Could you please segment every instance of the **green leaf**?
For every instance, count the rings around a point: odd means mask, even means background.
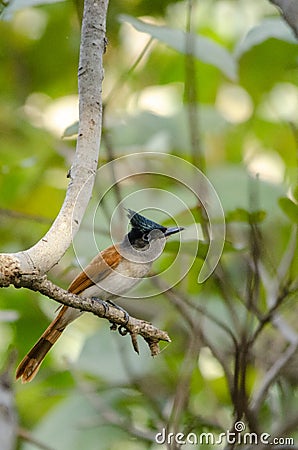
[[[258,45],[271,38],[278,39],[289,43],[298,44],[293,34],[290,29],[285,23],[284,21],[279,18],[269,18],[263,20],[259,25],[251,29],[246,36],[243,41],[239,43],[235,50],[235,55],[238,60],[244,53],[249,51],[253,47]]]
[[[298,205],[296,204],[291,200],[287,197],[281,197],[279,200],[279,205],[282,210],[288,217],[292,222],[297,223],[298,223]]]
[[[198,35],[190,35],[181,30],[149,24],[127,15],[120,15],[119,20],[123,22],[128,22],[137,30],[148,34],[172,48],[183,54],[189,54],[191,49],[194,57],[205,63],[210,64],[216,67],[231,80],[237,80],[237,70],[236,63],[233,57],[226,49],[210,39],[204,36]],[[187,44],[188,38],[191,38],[192,45],[192,49],[187,48]]]
[[[182,151],[189,154],[190,150],[189,136],[186,118],[186,112],[185,108],[181,108],[176,113],[171,116],[161,116],[148,111],[142,111],[137,114],[125,116],[123,123],[117,123],[108,130],[111,134],[115,152],[122,154],[132,152],[136,145],[141,145],[144,149],[149,144],[152,137],[159,134],[164,137],[171,149],[179,149],[180,155]],[[205,133],[213,133],[215,129],[217,133],[222,133],[227,129],[228,125],[227,121],[213,108],[209,105],[198,104],[199,114],[199,122]]]
[[[219,195],[224,211],[230,211],[239,208],[239,205],[248,205],[248,199],[249,193],[248,188],[257,194],[257,199],[251,205],[251,210],[264,210],[272,217],[278,215],[280,216],[279,210],[276,206],[279,197],[284,196],[286,191],[285,187],[281,184],[276,184],[270,183],[264,180],[251,177],[244,168],[239,165],[226,164],[221,166],[220,168],[213,168],[208,171],[208,177]]]
[[[64,132],[62,137],[64,138],[67,137],[71,137],[77,134],[78,133],[79,123],[78,121],[74,123],[66,128]]]
[[[194,256],[199,259],[205,260],[210,245],[208,242],[204,242],[200,241],[195,255],[194,254],[194,241],[187,242],[183,242],[182,247],[179,242],[175,241],[170,241],[172,242],[167,242],[166,246],[165,251],[166,252],[172,253],[176,255],[179,252],[186,255]],[[235,250],[234,246],[229,242],[225,240],[224,249],[225,252],[234,252]]]
[[[298,184],[293,190],[293,196],[297,203],[298,203]]]
[[[178,222],[179,223],[183,223],[183,226],[191,225],[195,222],[200,223],[202,218],[201,213],[201,211],[199,205],[183,210],[174,216]],[[172,226],[173,222],[171,218],[168,218],[170,219],[164,221],[162,225],[168,226]]]
[[[21,9],[38,6],[40,5],[56,3],[64,1],[64,0],[14,0],[8,2],[8,4],[3,11],[1,18],[3,20],[11,20],[12,17],[15,12]]]
[[[236,208],[236,209],[227,213],[226,217],[226,221],[229,222],[238,222],[253,223],[257,223],[262,222],[265,218],[267,213],[263,210],[259,210],[251,212],[248,211],[242,208]]]
[[[190,255],[200,259],[205,259],[209,247],[209,243],[201,242],[200,241],[198,246],[197,251],[194,256],[194,242],[192,241],[183,243],[183,244],[180,250],[180,248],[181,244],[179,242],[175,241],[171,241],[167,242],[165,251],[176,254],[180,251],[181,251],[181,253]]]

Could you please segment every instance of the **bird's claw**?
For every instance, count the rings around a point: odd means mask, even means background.
[[[105,316],[108,311],[109,307],[109,306],[107,302],[98,297],[92,297],[92,301],[93,300],[99,303],[103,306],[104,310],[104,314]]]
[[[124,325],[120,325],[119,330],[119,334],[123,335],[127,334],[122,330],[127,330],[126,326],[129,321],[130,316],[129,315],[125,309],[116,304],[110,300],[105,301],[97,297],[92,297],[92,300],[94,300],[101,303],[101,304],[104,308],[104,315],[106,315],[109,309],[110,305],[121,311],[124,315],[125,323]],[[111,330],[116,330],[117,326],[114,322],[110,321],[112,325],[111,326]],[[122,331],[120,331],[120,326],[121,328]]]
[[[122,336],[126,336],[129,332],[129,331],[125,326],[119,325],[118,330],[119,334]]]
[[[125,327],[129,321],[130,316],[129,315],[127,311],[125,309],[111,301],[112,300],[108,300],[107,303],[111,305],[120,311],[123,312],[125,321],[125,324],[121,326],[124,326]]]

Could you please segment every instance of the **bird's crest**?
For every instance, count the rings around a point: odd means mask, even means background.
[[[155,229],[157,229],[163,232],[164,232],[168,229],[167,228],[153,221],[130,209],[127,209],[128,214],[127,215],[130,221],[132,228],[134,228],[138,229],[143,232],[149,232]]]

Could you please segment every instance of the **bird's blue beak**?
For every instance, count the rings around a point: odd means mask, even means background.
[[[168,228],[167,228],[164,234],[166,237],[179,232],[185,229],[182,227],[170,227]]]

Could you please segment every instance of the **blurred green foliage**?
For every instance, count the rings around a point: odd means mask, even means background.
[[[198,250],[193,235],[182,246],[182,256],[175,269],[162,275],[162,281],[171,284],[186,266],[190,269],[174,290],[179,302],[164,294],[149,298],[158,290],[150,279],[144,280],[135,294],[145,299],[120,302],[131,314],[149,321],[170,333],[172,344],[163,344],[160,356],[152,360],[145,345],[141,344],[141,356],[134,355],[129,340],[109,331],[107,324],[87,315],[72,326],[46,359],[36,379],[30,385],[15,385],[20,424],[52,450],[162,448],[153,442],[155,434],[168,424],[176,423],[179,431],[200,433],[210,431],[217,434],[232,427],[237,398],[233,398],[223,363],[235,375],[237,367],[231,333],[242,349],[263,321],[264,328],[247,353],[248,359],[245,363],[245,393],[250,401],[267,374],[289,345],[285,335],[264,318],[270,309],[270,292],[282,297],[278,310],[288,329],[297,334],[297,262],[294,235],[297,222],[297,147],[298,87],[297,76],[298,46],[290,29],[282,20],[273,6],[259,0],[203,0],[193,5],[192,22],[198,45],[193,51],[184,51],[183,33],[186,26],[187,2],[136,0],[124,3],[117,0],[110,4],[107,28],[109,43],[105,57],[104,99],[105,103],[104,136],[100,153],[100,165],[121,156],[152,151],[176,155],[193,163],[193,147],[187,110],[189,102],[184,85],[187,74],[186,53],[194,54],[195,84],[197,91],[197,131],[209,178],[216,190],[223,205],[227,224],[227,238],[219,270],[202,285],[196,283],[208,242],[200,242]],[[0,28],[0,187],[1,248],[2,252],[14,252],[30,247],[46,232],[62,204],[67,184],[66,176],[75,150],[77,74],[82,3],[17,0],[3,7]],[[76,273],[96,252],[110,244],[110,219],[121,196],[132,208],[154,207],[170,211],[186,228],[193,222],[187,211],[192,211],[197,226],[203,223],[195,195],[174,180],[150,174],[135,177],[107,190],[98,209],[98,201],[106,187],[111,188],[113,174],[107,169],[97,181],[93,197],[74,245],[48,276],[65,288]],[[15,346],[21,358],[40,335],[53,316],[56,304],[36,293],[8,288],[0,292],[0,309],[16,311],[18,316],[8,320],[1,316],[0,360]],[[258,411],[258,430],[270,433],[285,431],[297,438],[297,348],[266,394]],[[158,272],[167,268],[176,255],[178,242],[171,240],[153,268]],[[115,226],[115,236],[120,237],[127,230],[122,222]],[[35,445],[19,440],[20,450],[33,450]],[[149,47],[134,70],[130,70],[147,43]],[[296,424],[287,431],[285,419],[296,417]],[[182,410],[177,407],[177,393],[184,397]],[[195,330],[191,328],[185,308],[195,321]],[[153,219],[167,221],[167,216],[155,214]],[[291,259],[286,271],[282,272],[286,258]],[[144,192],[150,188],[168,193]],[[67,138],[61,138],[68,126]]]

